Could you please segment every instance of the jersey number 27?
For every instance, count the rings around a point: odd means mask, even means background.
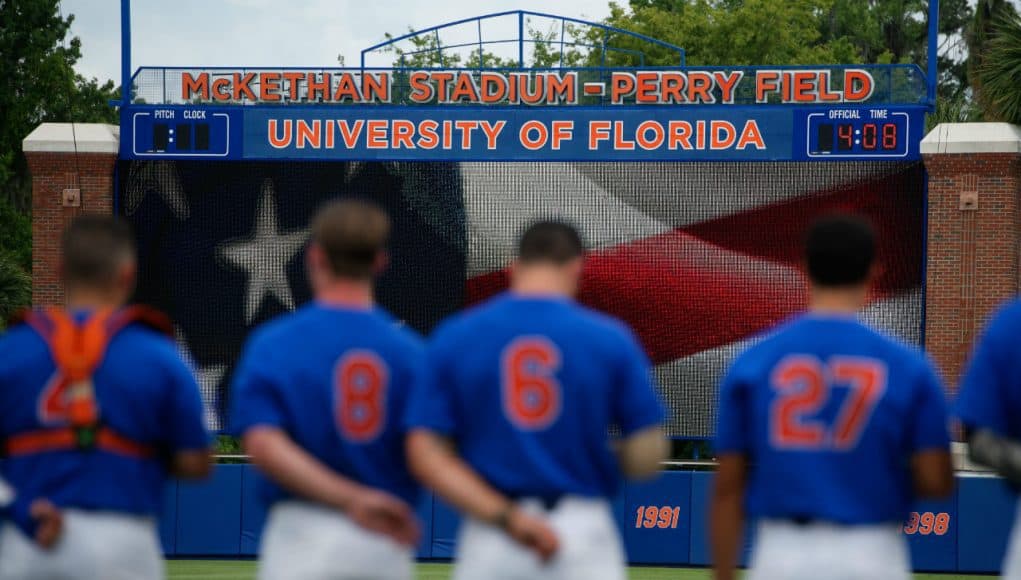
[[[785,358],[775,367],[770,381],[776,394],[770,410],[770,430],[771,442],[775,448],[815,450],[825,449],[848,450],[855,448],[877,405],[886,390],[887,378],[886,364],[879,360],[861,357],[834,357],[825,363],[812,355],[792,355]],[[833,421],[825,421],[813,417],[826,406],[837,387],[843,387],[848,390]]]
[[[506,416],[513,425],[522,430],[533,431],[548,428],[561,414],[562,387],[555,376],[561,365],[561,354],[557,346],[544,336],[518,337],[502,351],[501,383],[503,407]]]
[[[373,352],[365,350],[354,350],[347,353],[335,364],[334,373],[336,394],[335,401],[335,417],[340,434],[349,441],[360,443],[370,442],[378,437],[386,426],[386,401],[389,377],[389,370],[385,362]]]

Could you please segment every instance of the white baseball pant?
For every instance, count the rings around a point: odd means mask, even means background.
[[[759,523],[747,580],[906,580],[910,579],[908,547],[899,526],[894,524],[845,526],[827,523],[800,524],[782,520],[766,520]]]
[[[560,551],[550,563],[544,564],[531,552],[515,542],[501,530],[475,520],[466,520],[460,528],[454,576],[455,580],[626,580],[626,567],[624,553],[618,530],[609,504],[606,500],[575,497],[565,497],[548,513],[539,501],[526,500],[519,502],[520,507],[532,513],[544,514],[557,534],[560,542]]]
[[[11,524],[5,524],[0,532],[0,580],[159,580],[165,577],[164,565],[154,518],[106,512],[94,512],[69,509],[64,511],[64,532],[57,545],[50,551],[43,550]]]
[[[258,578],[264,580],[411,580],[413,576],[413,554],[411,550],[384,536],[363,529],[342,513],[310,503],[295,501],[279,502],[271,509],[261,543]]]

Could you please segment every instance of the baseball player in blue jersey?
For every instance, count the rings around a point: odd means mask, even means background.
[[[977,346],[962,381],[954,412],[964,427],[971,461],[991,467],[1008,481],[1015,490],[1021,489],[1021,363],[1021,300],[1014,299],[1002,307],[993,317]],[[1017,522],[1021,521],[1020,511],[1013,530],[1003,568],[1003,578],[1021,579],[1021,527]]]
[[[385,269],[389,219],[381,209],[359,200],[332,202],[316,215],[306,263],[315,298],[311,303],[256,330],[246,346],[233,386],[231,424],[258,468],[269,480],[262,482],[262,500],[271,508],[261,547],[259,573],[260,579],[356,579],[409,580],[412,576],[412,549],[419,536],[413,509],[419,490],[408,471],[403,447],[404,431],[401,421],[410,388],[420,369],[423,348],[419,338],[373,304],[373,278]]]
[[[859,323],[854,315],[864,306],[874,272],[875,237],[869,224],[851,216],[832,216],[816,222],[808,232],[804,260],[811,285],[809,312],[782,325],[738,357],[725,377],[721,390],[716,448],[720,468],[715,478],[709,525],[716,579],[733,579],[745,517],[759,522],[749,576],[750,580],[908,579],[910,558],[900,528],[915,497],[946,497],[953,489],[946,406],[941,382],[925,356]]]
[[[446,321],[435,333],[427,352],[426,370],[413,393],[407,415],[409,461],[417,477],[467,516],[459,535],[456,580],[507,579],[620,580],[626,577],[624,555],[608,499],[616,493],[623,476],[646,478],[656,474],[667,449],[661,426],[664,413],[652,383],[649,363],[629,329],[616,320],[578,306],[573,301],[582,269],[583,246],[576,230],[559,222],[541,222],[530,227],[520,238],[518,258],[512,269],[511,291]],[[612,425],[618,425],[623,437],[612,445],[608,434]]]
[[[0,531],[0,579],[162,579],[163,565],[154,519],[168,474],[192,478],[207,476],[210,469],[209,438],[203,423],[202,403],[194,377],[177,352],[168,319],[141,307],[123,307],[133,290],[136,270],[133,237],[125,223],[112,217],[86,216],[77,219],[66,229],[62,243],[62,274],[68,297],[68,309],[51,308],[28,313],[0,339],[0,438],[4,455],[0,474],[23,498],[50,501],[64,513],[64,531],[51,550],[43,550],[10,523]]]

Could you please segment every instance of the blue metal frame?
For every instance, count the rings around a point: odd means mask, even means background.
[[[937,97],[938,75],[939,0],[929,0],[928,25],[927,77],[929,82],[928,85],[928,103],[930,111],[934,111]]]
[[[564,31],[567,22],[604,30],[604,50],[606,39],[610,33],[621,34],[653,44],[677,53],[679,66],[685,66],[686,62],[685,50],[681,47],[638,33],[600,23],[546,13],[521,10],[514,10],[487,14],[446,23],[410,32],[366,48],[361,51],[360,62],[360,69],[370,69],[365,64],[366,54],[394,45],[404,40],[430,33],[437,34],[437,52],[443,48],[439,41],[438,34],[440,30],[476,21],[480,30],[480,46],[489,43],[481,41],[481,20],[517,15],[518,19],[518,67],[524,70],[524,50],[525,42],[540,43],[525,38],[525,16],[558,20],[562,23],[561,41],[561,65],[563,61]],[[549,41],[548,44],[556,44],[556,41]],[[433,48],[429,50],[420,52],[432,52]]]
[[[684,67],[686,63],[685,50],[681,47],[638,33],[599,23],[568,17],[532,11],[517,10],[493,13],[455,21],[412,32],[372,46],[361,51],[360,69],[365,70],[365,54],[427,32],[437,33],[442,29],[474,21],[478,24],[479,38],[480,64],[484,64],[481,57],[484,43],[481,34],[481,24],[482,20],[517,14],[519,22],[519,68],[524,69],[524,20],[526,15],[561,21],[561,68],[563,63],[565,25],[569,22],[604,30],[603,55],[603,65],[605,66],[605,43],[610,32],[626,35],[677,52],[679,56],[679,65]],[[929,0],[928,13],[928,42],[927,69],[924,74],[927,79],[927,104],[930,110],[935,110],[938,82],[939,0]],[[134,80],[140,70],[132,74],[131,57],[131,0],[121,0],[121,106],[129,105],[132,101]],[[324,70],[314,67],[292,67],[292,70]],[[163,67],[167,69],[186,69],[190,67]],[[729,67],[702,67],[708,69],[723,69]],[[203,67],[210,70],[230,67]],[[772,67],[746,67],[751,69]],[[438,45],[437,51],[443,48]]]
[[[121,76],[122,80],[121,89],[121,105],[124,106],[130,104],[132,99],[133,76],[131,70],[131,25],[130,0],[121,0]]]

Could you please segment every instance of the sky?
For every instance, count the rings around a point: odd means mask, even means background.
[[[320,67],[337,66],[337,54],[344,54],[347,66],[357,66],[361,50],[384,40],[384,33],[401,34],[411,27],[419,29],[483,14],[518,9],[546,12],[588,20],[601,20],[609,15],[608,0],[486,0],[482,3],[458,0],[132,0],[132,69],[142,66]],[[75,15],[71,33],[81,39],[83,56],[76,67],[87,78],[112,79],[119,85],[120,67],[120,0],[62,0],[62,13]],[[487,38],[516,33],[515,27],[496,22],[483,32]]]

